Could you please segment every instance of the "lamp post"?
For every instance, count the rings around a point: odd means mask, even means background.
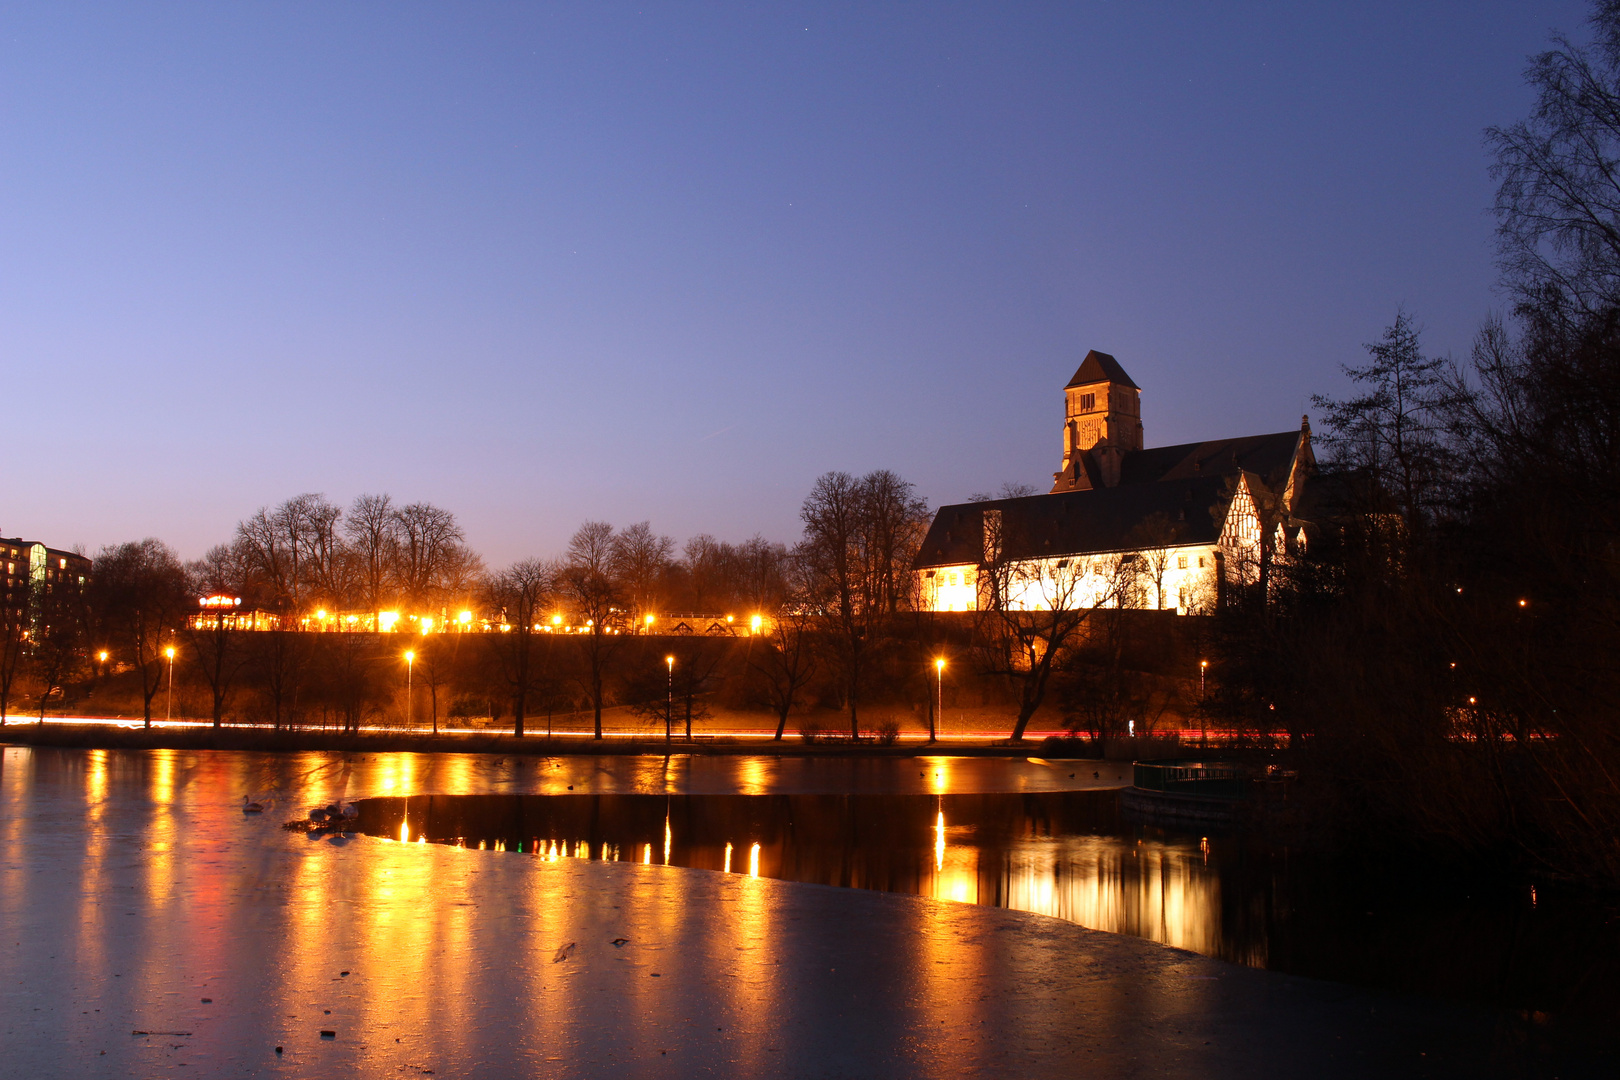
[[[673,655],[667,655],[666,660],[668,674],[666,704],[666,744],[672,741],[672,716],[673,694],[673,667],[674,659]]]
[[[175,648],[171,646],[164,649],[168,665],[166,704],[166,722],[172,721],[172,696],[173,664],[175,653]]]
[[[414,658],[415,654],[413,650],[407,650],[404,654],[407,664],[407,696],[406,709],[407,731],[412,730],[412,694]]]
[[[1200,707],[1201,747],[1207,751],[1207,717],[1203,705],[1207,700],[1206,679],[1208,660],[1200,660]]]
[[[930,722],[929,743],[937,742],[937,730],[939,718],[942,711],[942,675],[946,662],[943,657],[937,657],[934,662],[936,673],[936,698],[935,707],[930,716]]]

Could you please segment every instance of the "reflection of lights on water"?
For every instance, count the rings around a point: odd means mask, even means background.
[[[108,755],[106,750],[92,749],[88,753],[86,780],[86,801],[91,805],[98,805],[106,799],[108,776]]]
[[[664,826],[664,843],[663,854],[664,864],[668,865],[670,860],[672,841],[672,835],[668,816],[666,815]]]
[[[652,851],[652,845],[649,843],[644,845],[643,859],[643,863],[647,865],[651,865]]]
[[[733,844],[727,841],[724,851],[724,860],[723,873],[730,873],[733,849]]]
[[[408,824],[407,820],[402,819],[400,831],[400,841],[409,843],[410,838]]]
[[[759,867],[760,845],[758,842],[752,844],[750,851],[749,864],[750,864],[749,875],[755,878],[759,878]]]
[[[945,822],[942,808],[938,813],[935,828],[935,842],[936,872],[943,870],[945,850]]]

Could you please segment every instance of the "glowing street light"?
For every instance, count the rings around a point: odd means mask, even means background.
[[[172,697],[173,665],[175,650],[173,646],[168,646],[164,651],[168,664],[166,704],[166,721],[172,721]]]
[[[1200,703],[1207,701],[1206,684],[1206,676],[1209,663],[1207,659],[1202,659],[1200,663]],[[1205,709],[1200,707],[1201,746],[1207,750],[1207,719]],[[1133,725],[1133,737],[1134,735],[1134,723]]]
[[[936,696],[935,709],[931,712],[930,720],[929,743],[937,742],[937,731],[939,717],[942,711],[942,677],[946,662],[943,657],[937,657],[934,662],[936,673]]]
[[[756,614],[751,619],[751,633],[757,635],[761,632],[762,622],[762,617]]]
[[[666,707],[666,744],[671,743],[672,735],[673,680],[673,667],[674,659],[673,655],[667,655],[666,662],[668,673]]]

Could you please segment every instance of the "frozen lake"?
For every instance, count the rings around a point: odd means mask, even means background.
[[[450,755],[279,755],[215,752],[41,751],[5,746],[0,766],[0,1076],[274,1075],[299,1076],[1000,1076],[1511,1075],[1553,1053],[1535,1019],[1262,972],[1029,913],[624,859],[523,858],[501,851],[373,838],[315,839],[280,829],[280,822],[319,802],[428,795],[815,795],[838,791],[908,797],[1009,793],[1045,797],[1119,782],[1098,768],[985,759],[495,759]],[[1560,1075],[1606,1075],[1614,1063],[1590,1052],[1560,1063]],[[243,815],[242,797],[277,800],[265,815]]]

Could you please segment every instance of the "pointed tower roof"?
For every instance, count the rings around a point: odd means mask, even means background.
[[[1090,350],[1066,388],[1094,383],[1111,382],[1135,389],[1140,390],[1112,355],[1094,350]]]

